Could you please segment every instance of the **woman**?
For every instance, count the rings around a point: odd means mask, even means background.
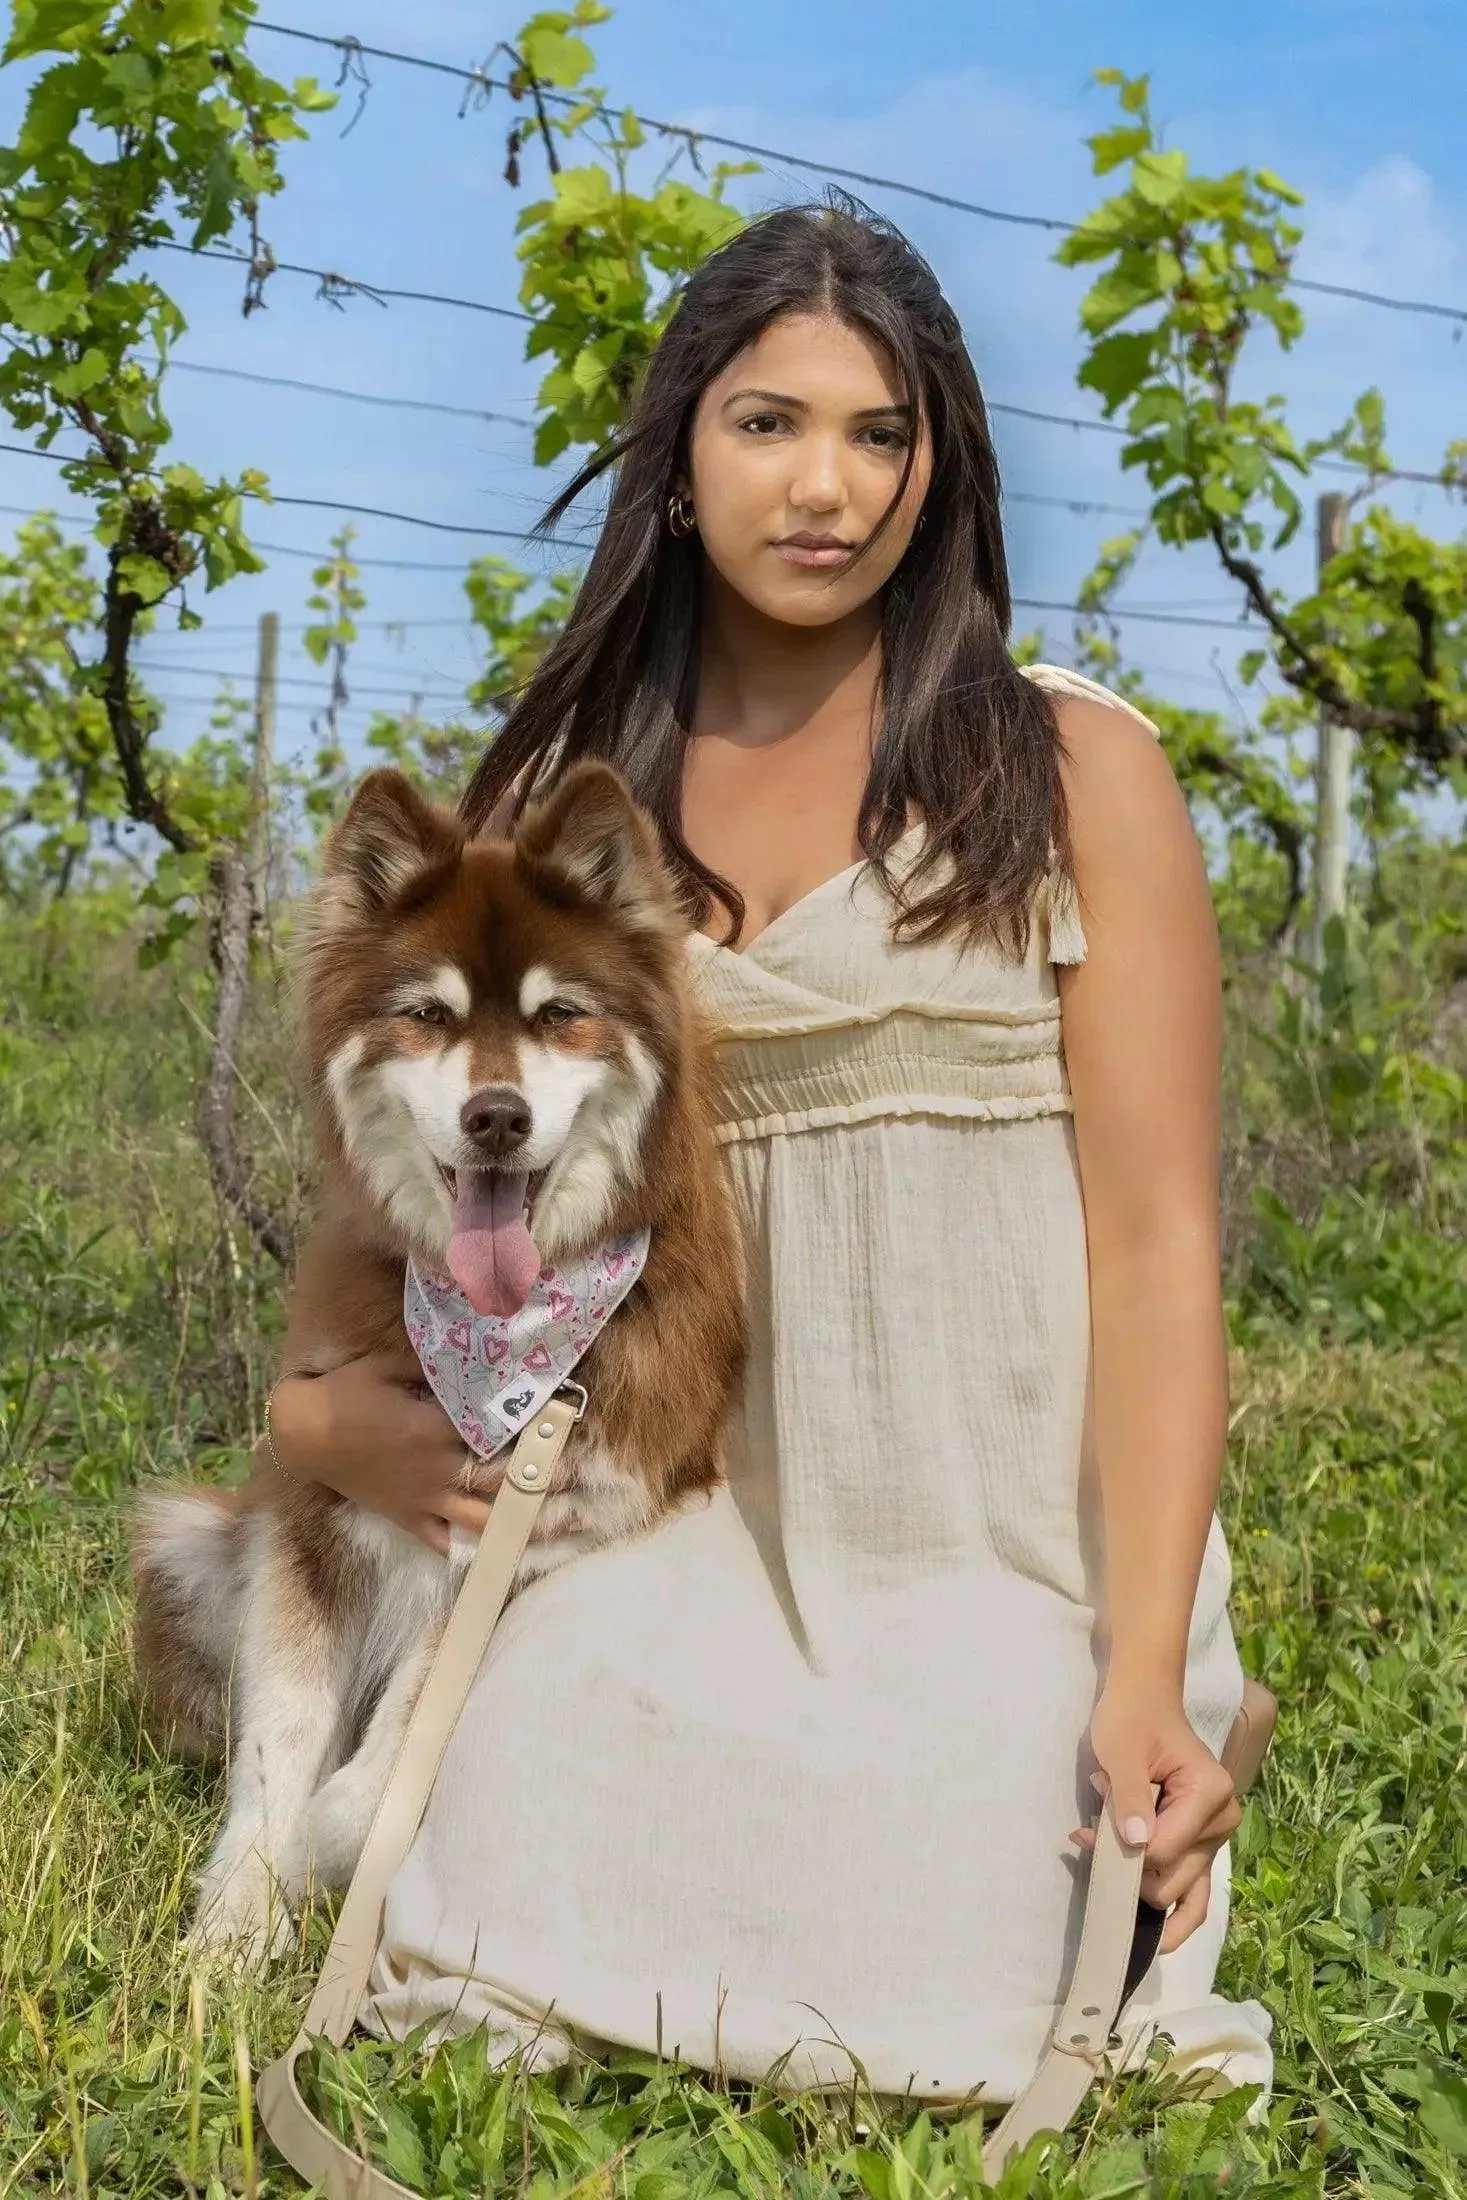
[[[876,2090],[1010,2099],[1030,2076],[1075,1952],[1092,1781],[1112,1784],[1126,1838],[1148,1844],[1143,1893],[1172,1910],[1145,2000],[1191,2062],[1268,2081],[1268,2015],[1212,1994],[1237,1806],[1216,1756],[1242,1693],[1215,1502],[1227,1420],[1217,1236],[1219,977],[1211,898],[1183,802],[1147,721],[1072,674],[1013,666],[996,463],[973,366],[930,270],[893,230],[852,210],[807,207],[756,222],[698,271],[655,355],[625,433],[582,472],[549,517],[613,465],[609,513],[572,618],[475,775],[467,815],[500,824],[568,758],[609,757],[655,817],[689,902],[695,982],[724,1039],[726,1143],[746,1226],[754,1351],[723,1493],[643,1540],[559,1570],[512,1605],[484,1663],[415,1848],[390,1897],[367,2021],[398,2033],[424,2021],[557,2055],[566,2037],[670,2049],[725,2073],[825,2083],[860,2061]],[[365,1362],[277,1393],[273,1429],[282,1459],[445,1548],[448,1523],[481,1528],[484,1510],[454,1490],[460,1445],[402,1368]]]

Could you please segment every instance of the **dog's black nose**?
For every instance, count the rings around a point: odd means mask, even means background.
[[[483,1088],[472,1095],[463,1105],[460,1118],[462,1130],[485,1154],[494,1158],[504,1158],[528,1137],[531,1127],[531,1111],[523,1096],[512,1086],[497,1085]]]

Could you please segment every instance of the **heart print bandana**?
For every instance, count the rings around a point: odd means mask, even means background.
[[[541,1267],[523,1305],[510,1317],[477,1314],[459,1285],[446,1275],[423,1273],[411,1259],[405,1275],[404,1314],[407,1331],[431,1388],[468,1447],[483,1460],[493,1457],[515,1439],[524,1423],[568,1377],[642,1273],[651,1240],[647,1228],[602,1243],[586,1255]]]

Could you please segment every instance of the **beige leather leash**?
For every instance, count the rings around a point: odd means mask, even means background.
[[[455,1726],[505,1603],[558,1460],[583,1407],[584,1391],[578,1404],[557,1392],[516,1439],[499,1491],[408,1723],[399,1753],[341,1908],[319,1979],[297,2036],[285,2054],[261,2072],[256,2096],[262,2122],[280,2153],[329,2200],[423,2200],[352,2152],[308,2109],[297,2084],[296,2065],[305,2048],[320,2039],[342,2046],[354,2027],[377,1949],[387,1888],[411,1846]]]
[[[1122,1843],[1110,1795],[1106,1797],[1097,1827],[1075,1968],[1065,1997],[1033,2078],[988,2138],[983,2151],[984,2179],[995,2181],[1010,2158],[1042,2130],[1063,2131],[1079,2109],[1092,2083],[1105,2074],[1107,2052],[1123,2043],[1114,2028],[1125,2003],[1145,1975],[1159,1935],[1161,1913],[1146,1909],[1154,1928],[1148,1944],[1139,1946],[1140,1888],[1146,1851]],[[1257,1777],[1277,1718],[1277,1700],[1258,1683],[1246,1681],[1240,1710],[1219,1757],[1240,1797]]]
[[[291,2047],[260,2075],[256,2097],[263,2124],[282,2156],[328,2200],[423,2200],[355,2153],[313,2114],[300,2094],[295,2067],[306,2048],[321,2039],[343,2046],[354,2029],[378,1944],[386,1893],[416,1834],[447,1746],[505,1603],[553,1471],[581,1409],[557,1393],[522,1433],[408,1724],[396,1764],[368,1834],[307,2012]],[[1040,2130],[1064,2130],[1105,2065],[1117,2017],[1141,1976],[1132,1972],[1144,1851],[1122,1844],[1109,1797],[1097,1825],[1075,1972],[1034,2077],[989,2137],[982,2160],[988,2180]],[[1251,1783],[1266,1751],[1278,1709],[1270,1693],[1251,1682],[1221,1758],[1241,1795]]]

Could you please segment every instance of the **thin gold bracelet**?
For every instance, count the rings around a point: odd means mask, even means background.
[[[271,1423],[271,1413],[275,1392],[286,1378],[282,1377],[272,1387],[267,1396],[264,1411],[264,1433],[267,1450],[272,1465],[283,1478],[289,1481],[299,1480],[283,1466],[275,1447]]]

